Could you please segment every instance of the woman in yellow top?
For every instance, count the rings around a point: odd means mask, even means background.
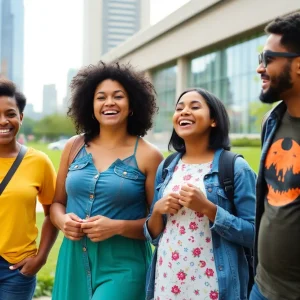
[[[54,168],[48,157],[43,153],[32,148],[28,148],[19,166],[0,196],[0,226],[1,230],[0,247],[0,300],[27,300],[32,299],[36,283],[36,274],[45,263],[50,250],[57,236],[57,231],[50,221],[49,212],[54,193],[56,176]],[[18,92],[13,82],[0,78],[0,180],[1,184],[19,153],[22,146],[15,139],[22,123],[23,113],[26,103],[24,95]],[[38,249],[36,243],[38,232],[36,225],[36,201],[37,197],[43,206],[45,215],[40,243]]]

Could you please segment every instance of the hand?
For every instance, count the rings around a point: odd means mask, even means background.
[[[84,234],[86,234],[88,238],[90,238],[91,241],[96,242],[102,241],[107,239],[117,234],[118,234],[118,227],[116,221],[100,215],[89,218],[83,222],[85,223],[80,224]]]
[[[19,269],[20,269],[20,271],[23,275],[28,276],[33,276],[37,274],[37,273],[42,267],[45,263],[46,261],[42,259],[37,255],[35,256],[26,258],[16,264],[13,265],[8,268],[12,270]]]
[[[80,240],[84,235],[84,234],[81,228],[81,224],[83,221],[83,220],[73,213],[68,213],[70,214],[65,214],[61,223],[59,227],[60,227],[61,231],[64,233],[65,237],[71,240],[76,241]]]
[[[170,193],[156,202],[153,209],[153,213],[164,214],[175,214],[179,211],[182,206],[179,203],[179,195],[175,193]]]
[[[197,212],[203,213],[205,215],[212,221],[214,221],[217,209],[216,205],[215,205],[210,201],[208,200],[200,189],[195,186],[191,184],[187,184],[187,185],[182,186],[180,192],[179,191],[180,198],[179,203],[183,206],[191,209]]]

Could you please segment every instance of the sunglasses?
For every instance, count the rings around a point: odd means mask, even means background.
[[[291,58],[300,57],[300,55],[299,53],[281,52],[274,52],[269,50],[265,50],[267,51],[261,52],[258,56],[258,60],[260,65],[261,63],[265,69],[266,68],[268,64],[268,58],[273,57],[280,57]]]

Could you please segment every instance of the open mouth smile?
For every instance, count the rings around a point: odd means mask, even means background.
[[[6,129],[0,129],[0,135],[4,135],[9,133],[14,129],[12,128],[8,128]]]
[[[179,126],[182,127],[188,127],[194,124],[196,122],[194,122],[190,120],[186,120],[184,119],[179,121]]]
[[[103,111],[102,114],[106,116],[113,116],[118,114],[120,112],[116,110],[105,110],[107,111]]]

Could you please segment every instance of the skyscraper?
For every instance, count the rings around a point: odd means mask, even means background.
[[[57,113],[57,96],[56,85],[54,84],[50,84],[48,85],[44,85],[43,90],[43,107],[42,112],[44,116],[49,115],[56,113]]]
[[[23,0],[0,0],[0,74],[15,82],[20,90],[24,89],[23,88],[23,78],[24,56],[24,7]]]
[[[149,0],[84,0],[84,30],[83,43],[84,47],[83,52],[83,62],[85,66],[91,63],[96,63],[101,55],[109,51],[123,42],[133,35],[141,29],[150,25],[150,4]]]
[[[62,107],[62,112],[65,113],[68,111],[69,101],[71,97],[70,84],[74,76],[77,74],[78,70],[72,68],[68,70],[67,79],[67,91],[66,95],[63,100]]]

